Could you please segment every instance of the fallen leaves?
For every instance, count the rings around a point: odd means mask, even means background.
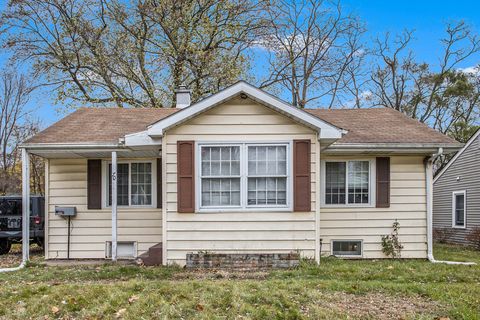
[[[139,300],[139,297],[135,295],[133,295],[128,299],[128,303],[131,304]]]
[[[51,311],[53,314],[57,314],[61,311],[60,310],[58,307],[54,306],[51,307]]]
[[[124,314],[125,314],[127,309],[125,308],[123,308],[119,310],[115,313],[115,319],[119,319],[123,318]]]

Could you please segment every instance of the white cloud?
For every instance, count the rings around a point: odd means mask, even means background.
[[[480,75],[480,65],[475,65],[477,66],[472,66],[464,68],[460,68],[457,70],[466,74],[476,75]]]

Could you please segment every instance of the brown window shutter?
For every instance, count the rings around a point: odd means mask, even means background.
[[[310,161],[311,153],[311,144],[310,140],[293,140],[293,168],[294,190],[294,211],[299,212],[307,212],[311,211],[311,165]]]
[[[102,176],[101,171],[101,160],[97,159],[93,160],[87,160],[87,196],[88,194],[87,207],[89,209],[101,209],[101,201],[102,197],[101,182]]]
[[[195,209],[195,201],[194,166],[194,141],[178,141],[177,144],[177,204],[179,213],[193,213]]]
[[[377,157],[376,160],[376,208],[386,208],[390,207],[390,157]]]
[[[163,201],[162,196],[162,160],[161,158],[157,158],[156,164],[157,174],[156,178],[157,186],[157,191],[156,189],[157,197],[157,208],[162,208]]]

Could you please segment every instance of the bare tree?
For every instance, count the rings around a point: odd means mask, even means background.
[[[279,86],[291,93],[291,101],[293,105],[303,108],[308,104],[322,100],[326,103],[329,108],[334,106],[351,99],[351,94],[356,91],[360,92],[360,83],[357,78],[357,71],[361,66],[360,62],[363,58],[363,49],[361,37],[365,30],[361,22],[354,15],[345,14],[339,2],[331,5],[324,1],[306,0],[298,0],[292,1],[280,0],[269,11],[269,15],[271,34],[263,40],[263,44],[269,52],[270,76],[262,82],[261,87]]]
[[[423,122],[444,133],[451,133],[454,125],[460,121],[467,123],[474,122],[478,113],[479,87],[478,73],[467,74],[458,68],[459,64],[480,51],[480,40],[464,22],[451,23],[446,26],[446,37],[440,40],[444,48],[438,65],[417,62],[409,46],[414,32],[406,31],[400,36],[391,41],[388,35],[384,40],[377,39],[374,52],[380,59],[372,74],[372,88],[374,104],[395,109]]]
[[[0,194],[13,193],[18,192],[21,188],[21,179],[20,158],[18,150],[18,145],[25,139],[33,133],[31,129],[32,125],[27,118],[28,112],[26,108],[31,93],[33,89],[29,84],[25,76],[17,74],[13,72],[5,72],[0,75],[0,148],[1,152],[0,167]]]
[[[180,2],[175,0],[136,0],[129,3],[117,0],[26,0],[11,2],[2,16],[2,29],[5,34],[3,45],[13,51],[16,58],[32,62],[36,73],[42,75],[45,83],[55,87],[59,101],[66,102],[141,107],[150,106],[154,107],[171,106],[171,89],[183,83],[193,87],[194,100],[237,81],[246,69],[245,50],[261,28],[262,20],[261,10],[265,1],[241,0],[189,0]]]

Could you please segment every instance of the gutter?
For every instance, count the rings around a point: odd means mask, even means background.
[[[476,265],[476,263],[472,262],[444,261],[436,260],[433,255],[433,170],[432,172],[433,163],[437,157],[443,155],[443,149],[439,147],[438,152],[425,159],[426,181],[427,207],[427,257],[430,262],[435,263],[440,263],[452,265]]]

